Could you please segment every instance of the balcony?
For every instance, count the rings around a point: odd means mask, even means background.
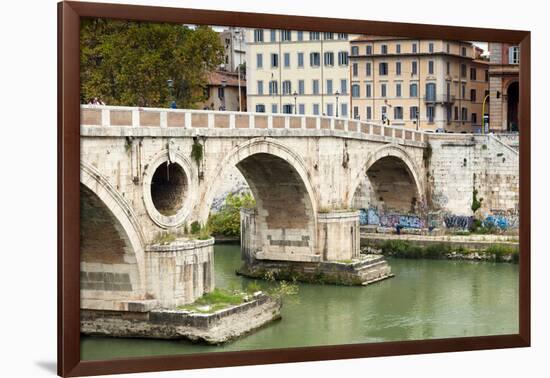
[[[455,96],[449,95],[441,95],[437,96],[431,95],[426,95],[425,97],[424,95],[424,100],[426,103],[435,104],[451,104],[455,102]]]

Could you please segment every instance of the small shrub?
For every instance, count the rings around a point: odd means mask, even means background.
[[[199,222],[197,221],[193,221],[190,226],[190,230],[191,234],[198,234],[201,230],[201,226]]]

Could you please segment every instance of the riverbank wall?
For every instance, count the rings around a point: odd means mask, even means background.
[[[228,342],[240,337],[281,318],[281,312],[282,303],[280,299],[276,299],[264,294],[259,294],[248,302],[211,313],[197,313],[176,309],[158,309],[142,312],[115,311],[81,310],[81,333],[88,335],[101,336],[140,338],[175,339],[185,339],[190,341],[211,344],[220,344]]]

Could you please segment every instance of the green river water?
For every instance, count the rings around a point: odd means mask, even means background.
[[[505,263],[473,262],[436,260],[388,259],[396,277],[365,287],[354,287],[308,284],[299,284],[299,294],[295,300],[285,300],[282,312],[282,319],[235,341],[221,346],[210,346],[190,343],[185,341],[169,341],[145,339],[121,339],[101,337],[81,337],[81,357],[85,360],[161,355],[325,345],[486,335],[518,333],[518,265]],[[239,245],[222,244],[215,246],[216,287],[225,288],[245,288],[251,280],[234,274],[240,263]]]

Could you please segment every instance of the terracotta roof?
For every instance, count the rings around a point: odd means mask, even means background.
[[[208,84],[212,86],[222,86],[222,80],[224,80],[226,86],[239,86],[238,78],[238,74],[229,72],[219,71],[213,71],[208,76]],[[241,75],[241,86],[246,86],[246,81],[243,75]]]

